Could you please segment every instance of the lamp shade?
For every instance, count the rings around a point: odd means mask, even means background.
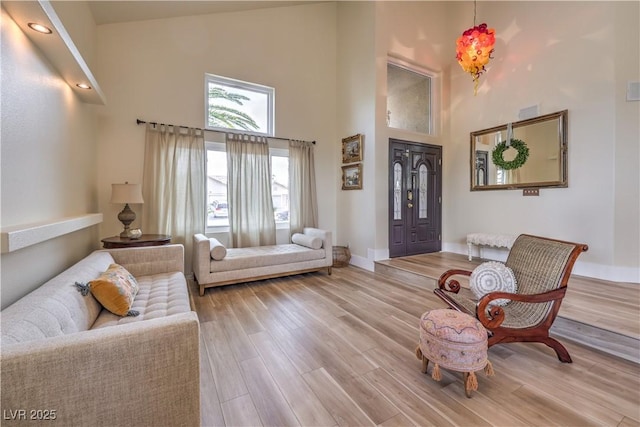
[[[144,203],[141,190],[141,184],[130,184],[127,182],[123,184],[112,184],[112,188],[111,203],[118,204],[138,203],[139,204]]]

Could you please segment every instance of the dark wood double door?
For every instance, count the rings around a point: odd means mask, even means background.
[[[390,138],[389,173],[389,257],[396,257],[441,251],[442,156],[442,147],[433,145],[414,143]]]

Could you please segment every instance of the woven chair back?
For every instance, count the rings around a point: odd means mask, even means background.
[[[541,293],[556,289],[562,285],[562,277],[573,250],[575,246],[571,244],[543,239],[527,235],[521,235],[515,241],[510,251],[505,265],[512,269],[518,285],[518,294],[534,294]],[[517,316],[508,316],[514,324],[503,324],[507,327],[521,328],[534,326],[543,321],[554,303],[526,303],[513,301],[505,308]]]

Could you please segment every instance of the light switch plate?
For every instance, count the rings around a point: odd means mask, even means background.
[[[535,188],[526,188],[528,189],[523,189],[523,196],[539,196],[539,189]]]

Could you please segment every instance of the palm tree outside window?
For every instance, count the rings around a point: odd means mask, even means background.
[[[207,129],[224,131],[228,130],[245,131],[252,134],[268,136],[274,136],[273,115],[275,90],[271,87],[210,74],[205,74],[206,101],[205,112],[205,125]]]

